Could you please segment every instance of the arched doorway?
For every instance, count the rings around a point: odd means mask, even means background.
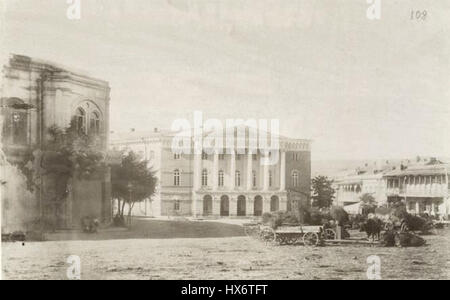
[[[203,215],[206,216],[212,215],[213,208],[212,207],[212,197],[209,195],[205,195],[203,198]]]
[[[263,201],[262,197],[258,195],[254,199],[254,216],[262,216],[263,206]]]
[[[271,197],[270,210],[271,212],[278,211],[279,209],[279,200],[278,196],[275,196],[275,195]]]
[[[224,194],[221,198],[220,205],[220,216],[229,216],[229,197],[225,195]]]
[[[237,204],[237,216],[246,216],[246,200],[245,196],[241,195],[238,197]]]

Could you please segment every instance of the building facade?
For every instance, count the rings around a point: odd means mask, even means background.
[[[385,204],[387,199],[386,194],[386,187],[383,179],[383,175],[382,171],[377,173],[361,174],[350,175],[340,178],[335,182],[336,196],[335,194],[336,199],[335,203],[339,206],[346,206],[358,203],[361,201],[361,197],[365,194],[371,195],[379,206]]]
[[[365,194],[371,194],[374,198],[378,206],[384,205],[388,206],[392,203],[400,201],[404,202],[409,213],[416,214],[426,214],[434,216],[440,216],[448,218],[450,211],[450,185],[448,177],[449,164],[442,162],[435,158],[422,158],[418,157],[414,160],[402,160],[395,163],[392,162],[377,168],[361,168],[342,176],[336,177],[334,185],[336,190],[336,195],[335,204],[341,206],[346,207],[349,212],[358,213],[358,205],[361,201],[361,196]]]
[[[251,151],[248,147],[238,148],[233,147],[232,151],[223,151],[223,153],[206,154],[206,152],[194,154],[193,148],[190,154],[177,154],[172,151],[172,143],[175,133],[156,130],[150,133],[141,133],[135,132],[112,134],[110,146],[115,150],[131,150],[141,155],[150,162],[149,167],[155,171],[158,178],[158,184],[155,195],[149,201],[137,206],[133,213],[143,215],[144,211],[155,216],[233,217],[260,216],[265,212],[284,210],[290,210],[294,205],[309,205],[311,170],[310,142],[306,140],[280,138],[279,158],[275,165],[265,166],[260,163],[264,155],[259,151]]]
[[[439,216],[448,218],[450,214],[450,192],[449,173],[450,165],[443,163],[408,167],[401,170],[395,170],[385,173],[383,177],[387,188],[387,198],[389,202],[392,202],[400,200],[405,202],[408,212],[416,214],[427,214],[431,216]]]
[[[36,220],[48,214],[57,215],[57,227],[69,228],[80,224],[80,218],[87,215],[94,216],[106,221],[110,218],[110,177],[108,172],[96,175],[96,179],[86,181],[73,178],[66,199],[63,203],[57,203],[26,187],[26,178],[19,168],[31,151],[42,149],[47,141],[47,129],[54,125],[63,128],[68,128],[71,122],[75,121],[78,129],[88,134],[95,134],[99,149],[106,151],[108,142],[110,88],[107,82],[74,72],[49,62],[13,54],[3,69],[1,89],[1,107],[2,129],[1,147],[2,157],[2,208],[2,231],[26,230]]]

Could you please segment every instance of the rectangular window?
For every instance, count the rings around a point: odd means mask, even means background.
[[[272,173],[270,170],[269,173],[269,187],[272,187],[273,181],[272,183],[273,179],[272,177]]]
[[[208,160],[208,154],[206,152],[202,152],[202,160]]]
[[[218,178],[218,186],[223,187],[224,185],[224,173],[223,171],[219,171]]]
[[[202,186],[208,186],[208,174],[206,169],[202,171]]]
[[[27,113],[25,112],[14,112],[12,115],[12,123],[13,121],[12,130],[13,128],[12,135],[12,140],[13,144],[15,144],[22,145],[27,144]]]
[[[174,203],[174,209],[175,211],[179,211],[180,209],[180,200],[175,200]]]

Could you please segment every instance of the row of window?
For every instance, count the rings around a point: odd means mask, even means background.
[[[2,135],[4,142],[19,145],[26,145],[29,141],[29,113],[25,107],[26,105],[22,100],[15,98],[11,98],[4,101],[4,106],[6,110]],[[90,108],[89,104],[87,102],[76,109],[74,119],[75,117],[75,125],[78,132],[95,134],[96,135],[100,134],[101,116],[99,112],[95,109]]]
[[[399,187],[399,185],[406,184],[441,184],[446,182],[446,178],[445,175],[438,175],[436,176],[415,176],[407,177],[400,179],[388,179],[388,187],[392,188],[397,187]]]
[[[202,186],[208,186],[208,170],[203,168],[202,172],[201,181]],[[297,171],[292,171],[292,186],[297,187],[299,183],[299,175]],[[180,170],[176,169],[174,172],[174,186],[180,186]],[[224,184],[224,171],[220,170],[218,173],[218,186],[223,188]],[[236,170],[235,175],[235,186],[240,187],[241,185],[241,172]],[[252,171],[252,181],[253,187],[257,187],[257,176],[256,171]],[[273,181],[272,171],[269,171],[269,187],[272,187]]]
[[[202,160],[208,160],[209,156],[207,153],[203,152],[202,155]],[[181,154],[174,154],[174,160],[177,160],[181,159]],[[218,157],[219,160],[224,160],[225,158],[225,154],[219,154]],[[236,154],[236,160],[241,160],[242,154]],[[256,154],[252,154],[252,158],[255,162],[257,160],[257,156]]]

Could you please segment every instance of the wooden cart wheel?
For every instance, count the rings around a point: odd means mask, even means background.
[[[336,239],[336,232],[332,229],[329,228],[325,230],[324,234],[324,238],[327,240],[332,240]]]
[[[260,236],[264,242],[272,243],[276,241],[277,236],[274,230],[271,228],[265,227],[267,228],[262,229]]]
[[[317,246],[319,243],[319,237],[316,233],[312,232],[308,232],[304,234],[303,239],[304,245],[309,246]]]

